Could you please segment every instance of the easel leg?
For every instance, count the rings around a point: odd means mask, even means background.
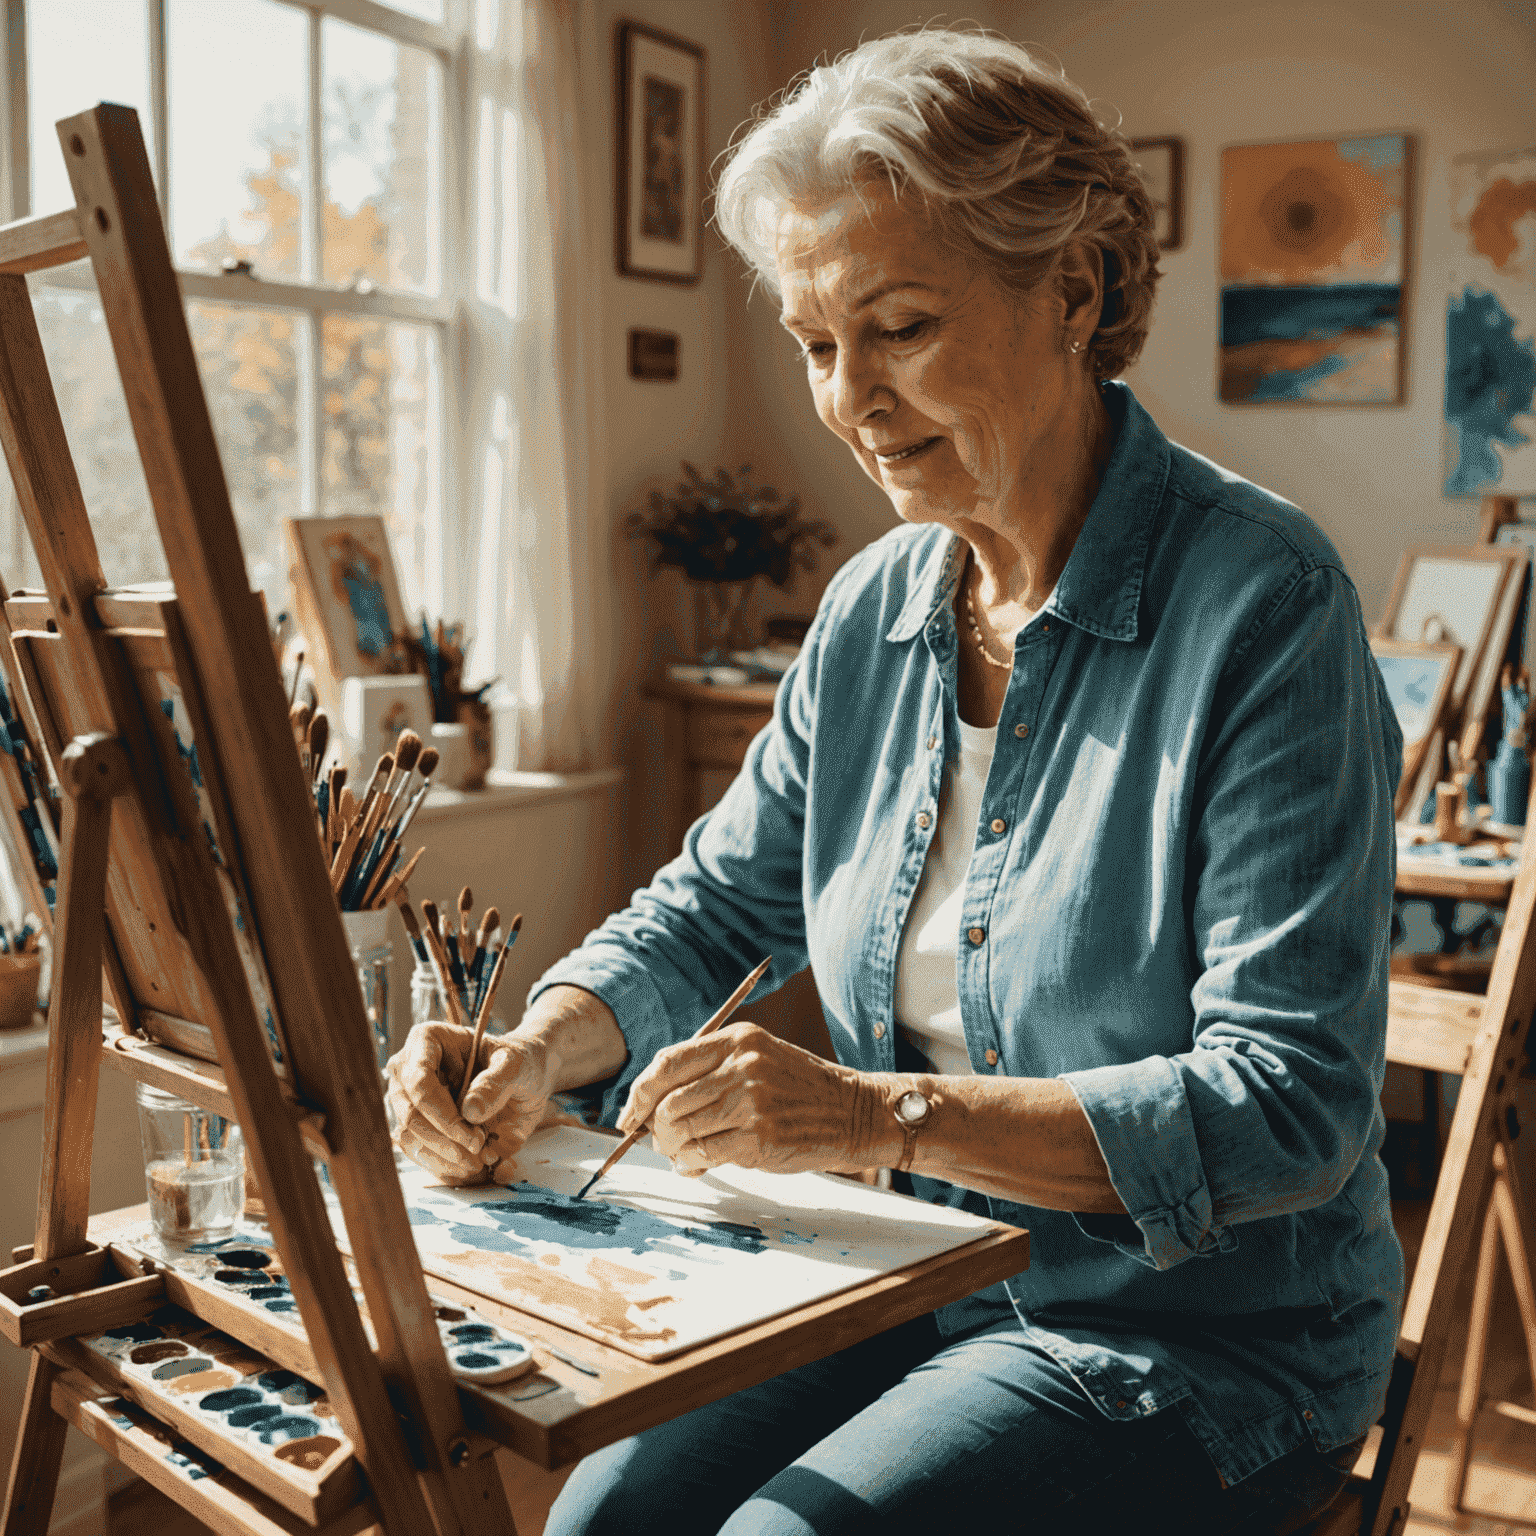
[[[1517,1301],[1532,1378],[1536,1382],[1536,1287],[1533,1282],[1527,1208],[1523,1203],[1513,1157],[1503,1134],[1493,1151],[1494,1175],[1482,1235],[1468,1335],[1458,1396],[1456,1432],[1452,1452],[1449,1505],[1459,1513],[1465,1513],[1464,1500],[1470,1465],[1470,1447],[1476,1416],[1484,1401],[1482,1387],[1490,1325],[1498,1246],[1501,1239]]]
[[[49,1526],[67,1430],[66,1421],[52,1410],[51,1389],[59,1369],[35,1349],[32,1354],[23,1414],[11,1466],[4,1521],[0,1536],[45,1536]]]
[[[52,997],[41,1173],[34,1253],[37,1258],[55,1258],[84,1251],[89,1210],[90,1170],[101,1045],[102,955],[105,926],[105,886],[112,799],[126,790],[129,774],[126,755],[116,739],[99,734],[75,739],[63,754],[63,779],[67,791]],[[51,1391],[57,1368],[33,1350],[24,1410],[13,1459],[1,1536],[45,1536],[50,1519],[67,1427],[52,1408]]]

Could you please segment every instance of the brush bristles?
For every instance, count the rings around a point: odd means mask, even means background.
[[[377,761],[370,783],[371,788],[381,783],[394,769],[394,759],[392,754],[385,752]]]
[[[429,899],[421,901],[422,915],[426,923],[436,933],[441,934],[441,923],[437,904],[433,901]]]
[[[307,737],[313,713],[311,706],[307,704],[294,704],[289,713],[290,724],[296,736],[302,738]]]
[[[399,906],[400,913],[409,938],[413,941],[420,939],[420,928],[415,915],[408,902],[402,901]]]
[[[440,754],[437,748],[427,747],[421,754],[417,764],[417,771],[425,778],[430,778],[440,761]]]
[[[520,931],[522,920],[522,913],[516,914],[508,931],[508,938],[509,940]]]
[[[458,909],[463,920],[474,906],[471,888],[467,886],[461,889],[458,900]]]
[[[493,906],[486,910],[476,937],[476,944],[478,948],[485,948],[500,925],[500,916],[499,909]]]
[[[324,757],[328,745],[329,731],[329,723],[328,716],[324,710],[317,710],[310,722],[308,732],[308,743],[312,761],[317,769]]]
[[[423,750],[423,743],[419,734],[410,730],[403,730],[397,740],[394,755],[395,766],[398,770],[408,774],[416,765]]]

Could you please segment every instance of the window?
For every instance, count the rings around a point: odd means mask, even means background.
[[[445,234],[452,212],[444,162],[446,133],[459,116],[449,61],[459,37],[439,0],[0,0],[11,16],[6,75],[13,103],[6,160],[11,219],[72,204],[54,123],[105,98],[138,108],[252,581],[281,605],[286,575],[279,521],[283,516],[381,512],[392,533],[408,606],[441,609],[444,480],[453,472],[444,389],[453,376],[452,284],[445,281]],[[108,581],[118,584],[164,577],[162,556],[88,262],[28,279]],[[12,586],[38,580],[13,501],[0,511],[0,571]]]

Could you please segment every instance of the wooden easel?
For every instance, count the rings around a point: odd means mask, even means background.
[[[998,1225],[968,1245],[655,1364],[434,1280],[434,1288],[531,1338],[544,1378],[532,1403],[456,1383],[444,1355],[393,1163],[370,1032],[317,838],[261,605],[250,589],[135,113],[106,104],[58,125],[77,208],[0,228],[0,437],[47,592],[0,594],[0,652],[17,704],[64,792],[41,1190],[35,1239],[0,1276],[0,1334],[34,1353],[0,1536],[40,1536],[47,1528],[67,1419],[220,1531],[270,1536],[313,1528],[238,1479],[169,1479],[153,1436],[101,1408],[102,1383],[80,1372],[80,1337],[139,1320],[169,1299],[285,1368],[324,1385],[368,1483],[358,1503],[321,1524],[328,1536],[515,1534],[491,1451],[503,1444],[550,1468],[912,1318],[1025,1268],[1028,1234]],[[131,1241],[143,1209],[87,1220],[96,1075],[100,1061],[240,1122],[304,1331],[253,1318]],[[44,358],[24,273],[91,258],[175,591],[107,591]],[[323,1153],[353,1240],[353,1264],[377,1343],[370,1342],[311,1164]],[[103,982],[117,1013],[103,1022]]]
[[[106,104],[59,125],[77,209],[10,227],[0,242],[0,437],[51,600],[46,629],[14,637],[16,659],[58,758],[66,792],[39,1214],[31,1256],[0,1275],[0,1328],[35,1350],[3,1524],[5,1534],[46,1531],[64,1434],[48,1341],[140,1317],[161,1284],[153,1274],[125,1280],[86,1232],[104,965],[120,1021],[130,1029],[145,1010],[209,1030],[224,1073],[211,1092],[208,1072],[167,1065],[139,1072],[132,1054],[116,1064],[234,1114],[246,1132],[247,1157],[267,1197],[270,1222],[328,1394],[372,1485],[372,1515],[393,1533],[513,1531],[489,1440],[467,1433],[400,1198],[368,1028],[318,846],[261,603],[251,592],[135,113]],[[22,274],[87,256],[92,261],[177,598],[111,609]],[[311,1166],[315,1149],[324,1150],[351,1231],[370,1233],[355,1262],[379,1346],[370,1346]],[[162,710],[168,678],[189,713],[208,803],[201,804]],[[253,968],[282,1038],[281,1076],[253,996]],[[50,1284],[60,1299],[24,1305],[29,1288]],[[266,1529],[254,1514],[229,1529]]]
[[[1462,1508],[1471,1435],[1482,1392],[1497,1238],[1502,1239],[1521,1304],[1526,1341],[1536,1376],[1536,1297],[1532,1297],[1530,1255],[1536,1250],[1531,1211],[1519,1189],[1510,1143],[1518,1132],[1515,1086],[1526,1068],[1536,1001],[1536,853],[1529,841],[1512,890],[1486,996],[1481,997],[1405,981],[1390,982],[1386,1059],[1427,1071],[1460,1074],[1462,1082],[1404,1312],[1385,1412],[1337,1507],[1297,1536],[1398,1536],[1408,1519],[1410,1487],[1452,1334],[1457,1294],[1475,1250],[1479,1256],[1474,1303],[1460,1390],[1451,1497],[1454,1508]],[[1516,1404],[1497,1404],[1501,1410],[1536,1425],[1536,1411]],[[1527,817],[1536,815],[1536,796]]]

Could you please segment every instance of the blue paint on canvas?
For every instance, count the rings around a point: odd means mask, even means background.
[[[1387,325],[1395,332],[1402,294],[1398,284],[1359,283],[1322,286],[1229,286],[1222,290],[1221,345],[1226,348],[1258,342],[1337,338],[1351,331],[1376,331]]]
[[[354,559],[340,572],[354,620],[358,653],[373,656],[380,655],[388,649],[392,641],[393,633],[381,581],[362,559]]]
[[[1518,448],[1531,438],[1513,424],[1516,417],[1530,413],[1536,389],[1536,350],[1531,339],[1514,335],[1515,321],[1494,295],[1468,285],[1461,295],[1451,295],[1447,312],[1447,374],[1445,412],[1454,460],[1445,484],[1447,495],[1470,495],[1498,485],[1504,471],[1495,444]]]

